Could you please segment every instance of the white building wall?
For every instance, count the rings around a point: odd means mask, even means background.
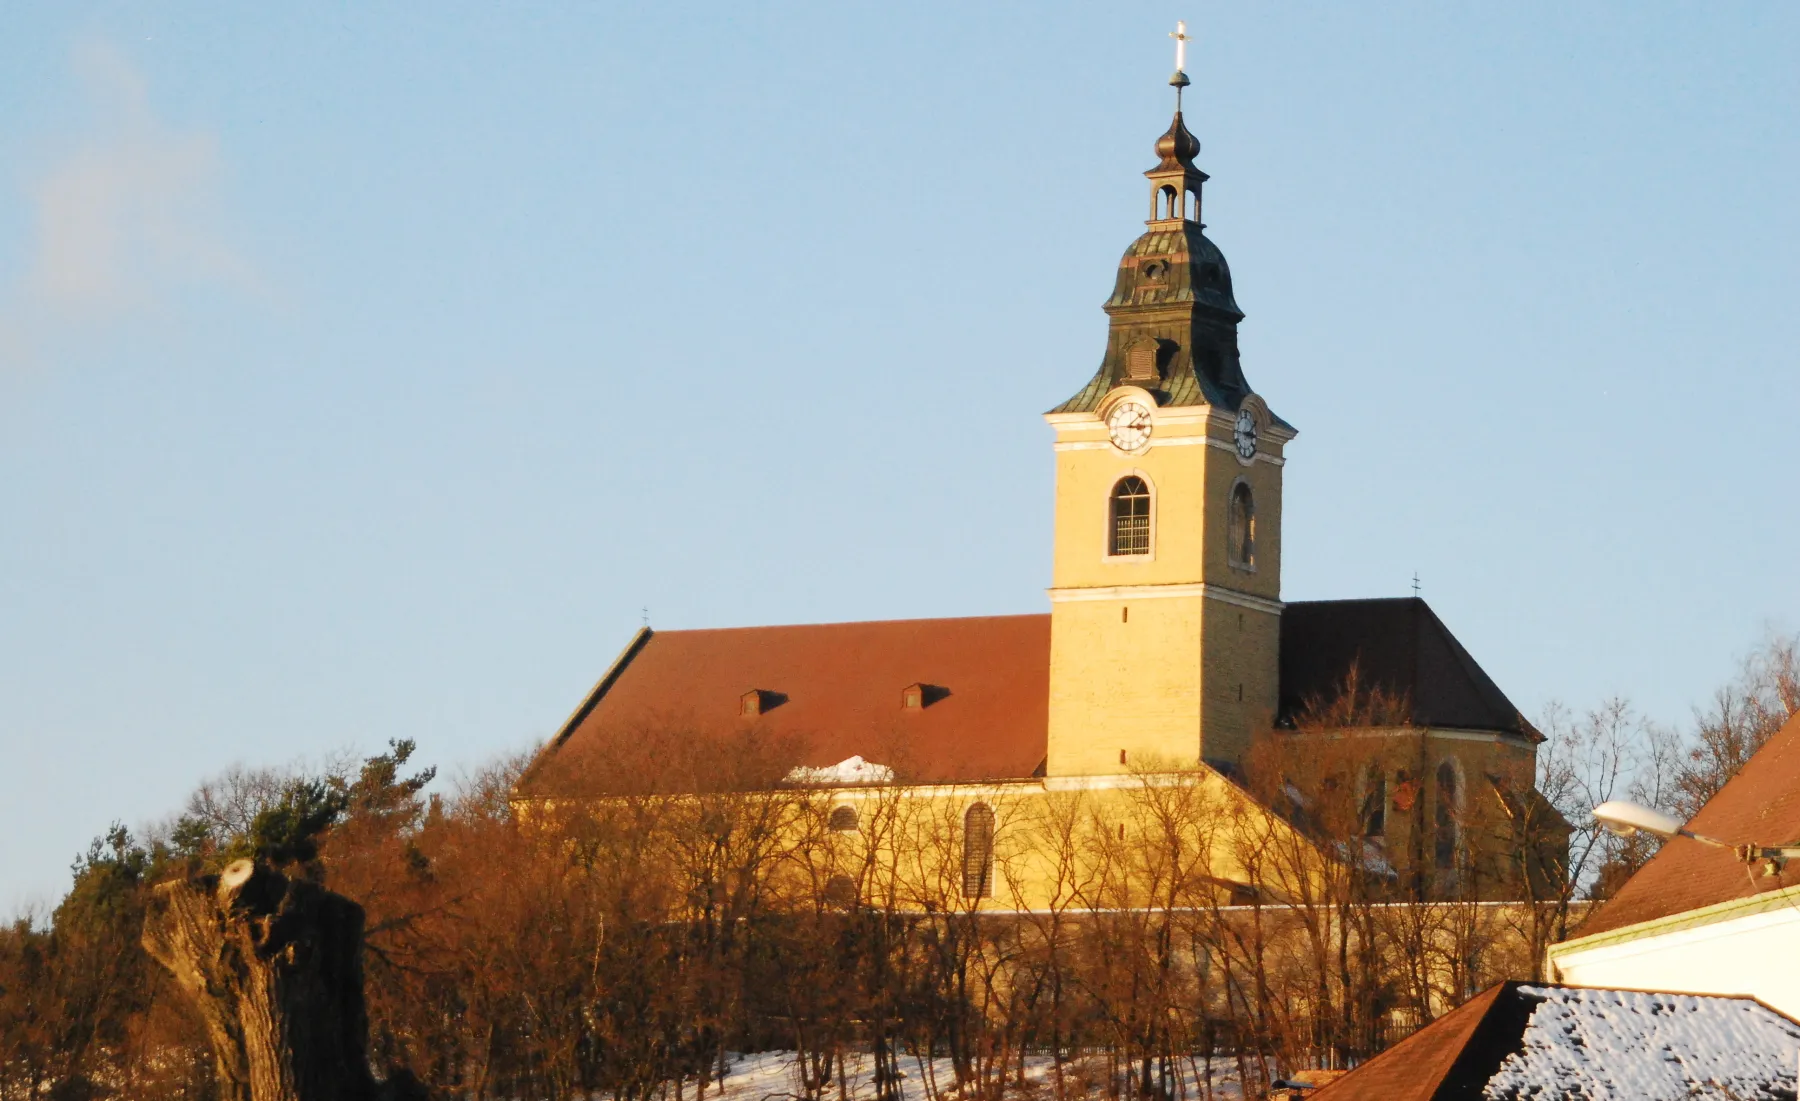
[[[1792,1017],[1800,1018],[1800,894],[1791,889],[1778,896],[1747,899],[1742,913],[1713,913],[1684,924],[1685,915],[1601,935],[1569,941],[1550,948],[1549,959],[1554,976],[1567,984],[1708,994],[1749,995]]]

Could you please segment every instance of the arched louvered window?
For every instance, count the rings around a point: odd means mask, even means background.
[[[1385,772],[1379,762],[1371,762],[1366,771],[1360,817],[1364,836],[1370,839],[1380,839],[1385,837],[1385,816],[1387,797],[1387,790]]]
[[[1120,479],[1113,487],[1110,504],[1111,527],[1109,553],[1115,556],[1150,554],[1150,490],[1143,478],[1133,475]]]
[[[1456,867],[1459,847],[1458,822],[1460,807],[1459,775],[1454,762],[1447,760],[1440,764],[1436,773],[1435,830],[1435,865],[1442,872],[1453,872]]]
[[[976,803],[965,813],[963,845],[963,890],[966,898],[992,897],[993,859],[993,846],[995,827],[995,814],[986,803]]]
[[[1247,569],[1255,566],[1255,513],[1253,495],[1248,483],[1240,481],[1233,486],[1229,503],[1229,513],[1227,529],[1228,541],[1228,557],[1232,565]]]
[[[834,808],[830,813],[828,820],[829,829],[840,832],[857,830],[859,825],[858,813],[854,807],[847,805],[841,805]]]

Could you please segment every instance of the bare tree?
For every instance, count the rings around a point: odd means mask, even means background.
[[[1671,790],[1664,805],[1680,818],[1692,817],[1800,707],[1800,636],[1772,636],[1743,659],[1735,680],[1717,690],[1708,708],[1696,711],[1695,726],[1676,767]]]

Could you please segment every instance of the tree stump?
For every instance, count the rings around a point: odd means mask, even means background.
[[[239,859],[218,875],[158,885],[146,917],[142,944],[198,1009],[212,1046],[225,1101],[375,1101],[380,1095],[367,1061],[367,1025],[361,965],[364,912],[359,905],[312,882],[287,877],[259,863]]]

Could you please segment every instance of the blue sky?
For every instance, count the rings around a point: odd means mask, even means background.
[[[1049,568],[1050,432],[1037,416],[1088,379],[1100,355],[1113,266],[1140,229],[1151,143],[1168,121],[1169,29],[1191,22],[1189,122],[1204,143],[1209,231],[1233,263],[1249,379],[1301,433],[1286,469],[1284,596],[1293,599],[1406,594],[1415,569],[1434,608],[1526,712],[1625,693],[1655,717],[1679,722],[1769,629],[1800,630],[1796,177],[1800,175],[1800,8],[1773,4],[801,5],[14,5],[0,47],[0,910],[56,896],[75,852],[110,822],[163,817],[208,773],[409,737],[452,772],[550,733],[641,620],[663,627],[1044,611]]]

